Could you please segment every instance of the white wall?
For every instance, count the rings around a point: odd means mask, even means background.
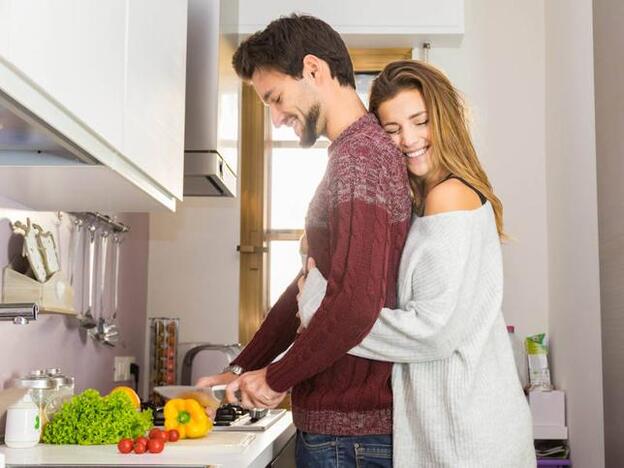
[[[624,466],[624,424],[624,407],[621,403],[624,387],[624,313],[624,220],[624,186],[622,179],[624,172],[624,141],[621,136],[624,125],[624,63],[621,52],[624,45],[624,31],[621,20],[624,16],[624,3],[620,0],[594,0],[594,70],[595,74],[597,171],[598,177],[598,208],[600,251],[601,304],[602,314],[603,364],[605,436],[605,456],[606,466]]]
[[[457,88],[463,93],[471,110],[473,135],[479,156],[504,207],[505,228],[511,239],[503,248],[505,275],[504,313],[507,323],[516,325],[517,333],[523,336],[545,331],[548,323],[548,285],[545,165],[544,97],[544,32],[543,1],[503,2],[495,0],[473,0],[465,3],[465,32],[460,48],[437,48],[434,40],[429,56],[431,63],[443,69]],[[417,59],[420,51],[414,51]]]
[[[581,467],[604,467],[604,445],[600,311],[595,137],[592,18],[592,0],[576,0],[572,9],[568,0],[549,0],[545,5],[546,45],[546,168],[548,217],[550,306],[549,329],[552,347],[552,365],[557,386],[566,391],[569,436],[574,466]]]
[[[239,198],[186,197],[179,205],[176,213],[150,213],[149,271],[148,286],[148,317],[181,317],[180,328],[180,343],[193,342],[234,343],[238,341],[239,255],[236,249],[240,235],[240,219]]]

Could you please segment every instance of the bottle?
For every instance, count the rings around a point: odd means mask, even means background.
[[[522,388],[526,389],[528,385],[528,360],[523,340],[515,334],[515,327],[512,325],[508,325],[507,329],[512,348],[517,371]]]
[[[7,414],[5,436],[5,445],[11,448],[27,448],[32,447],[38,444],[41,433],[41,424],[40,411],[37,405],[33,401],[28,391],[23,397],[7,409]]]

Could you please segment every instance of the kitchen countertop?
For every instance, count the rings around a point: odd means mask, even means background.
[[[264,432],[244,433],[255,435],[253,441],[240,452],[232,448],[220,450],[218,445],[212,445],[208,448],[202,449],[200,445],[195,445],[187,450],[186,446],[176,446],[179,442],[167,444],[161,454],[120,454],[115,445],[85,446],[40,444],[30,449],[12,449],[2,445],[0,451],[5,454],[7,467],[34,466],[52,465],[56,467],[68,466],[153,466],[186,467],[264,468],[277,456],[295,433],[295,429],[292,420],[292,415],[289,411]],[[229,432],[211,432],[207,437],[213,437],[216,442],[221,438],[225,441]]]

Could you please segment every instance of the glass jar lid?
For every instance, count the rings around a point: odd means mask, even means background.
[[[47,376],[43,375],[35,375],[32,373],[28,374],[28,375],[14,379],[15,386],[19,388],[36,389],[52,389],[57,386],[55,382]]]
[[[60,368],[50,368],[45,370],[48,378],[52,380],[57,388],[68,386],[74,386],[74,377],[68,377],[62,374]]]

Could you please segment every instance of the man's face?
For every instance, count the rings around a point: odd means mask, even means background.
[[[259,97],[269,107],[273,124],[277,127],[284,125],[291,127],[299,138],[301,146],[306,147],[312,146],[323,131],[320,121],[321,106],[313,87],[305,78],[295,79],[288,75],[274,70],[258,69],[253,73],[251,81]]]

